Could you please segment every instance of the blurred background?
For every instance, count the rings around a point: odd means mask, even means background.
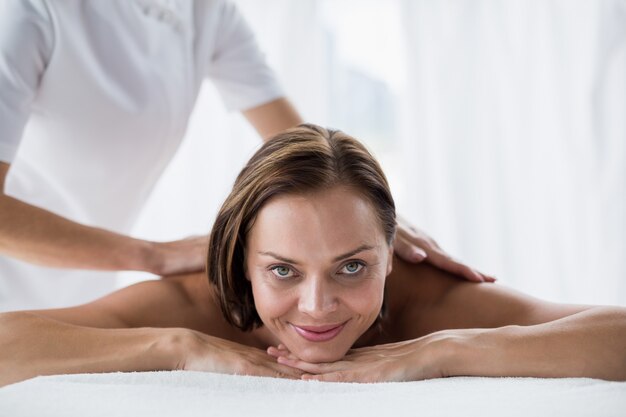
[[[560,302],[626,305],[626,1],[617,0],[315,0],[236,0],[291,99],[307,121],[342,130],[362,140],[380,160],[390,180],[399,213],[435,238],[449,253],[484,272],[499,277],[499,282],[545,299]],[[200,95],[182,148],[155,190],[133,235],[154,240],[167,240],[208,233],[215,216],[238,171],[262,142],[239,114],[226,112],[216,91],[208,82]],[[123,273],[119,285],[150,277],[139,273]]]

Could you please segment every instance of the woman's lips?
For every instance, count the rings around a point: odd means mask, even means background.
[[[337,336],[341,332],[345,326],[346,322],[342,323],[322,326],[300,326],[293,324],[291,324],[296,332],[305,339],[309,341],[316,342],[322,342],[330,340]]]

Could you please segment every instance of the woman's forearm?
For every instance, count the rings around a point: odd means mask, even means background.
[[[597,307],[551,322],[530,326],[509,326],[492,329],[453,330],[450,337],[443,337],[448,348],[442,360],[444,375],[455,376],[517,376],[540,377],[587,377],[611,380],[626,380],[626,309],[617,307]]]
[[[185,329],[138,328],[134,329],[104,329],[75,326],[29,313],[16,312],[0,314],[0,386],[9,384],[40,375],[101,372],[163,370],[176,368],[180,341],[184,336]]]

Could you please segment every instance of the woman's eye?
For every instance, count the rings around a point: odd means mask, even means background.
[[[342,269],[342,273],[350,275],[356,274],[356,273],[360,272],[364,265],[360,262],[353,261],[353,262],[346,263]]]
[[[271,268],[271,270],[273,274],[280,278],[288,278],[292,276],[293,276],[293,272],[290,267],[282,266],[276,266]]]

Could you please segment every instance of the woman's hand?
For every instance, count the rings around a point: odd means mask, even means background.
[[[451,257],[444,251],[439,246],[433,239],[424,232],[415,228],[405,220],[398,216],[398,224],[394,246],[395,253],[401,258],[408,262],[417,263],[425,260],[435,266],[445,271],[461,276],[470,281],[481,282],[494,282],[496,278],[481,273]]]
[[[368,382],[413,381],[447,376],[444,370],[442,359],[446,353],[439,342],[446,338],[437,333],[417,339],[350,350],[341,360],[330,363],[311,363],[300,360],[288,351],[284,345],[268,348],[267,353],[275,358],[279,364],[284,364],[304,372],[301,379],[334,382]]]
[[[182,359],[176,368],[183,370],[203,371],[228,374],[262,376],[280,378],[299,379],[304,372],[296,368],[278,363],[264,351],[259,349],[211,336],[196,331],[192,331],[185,335],[179,343],[179,349]]]

